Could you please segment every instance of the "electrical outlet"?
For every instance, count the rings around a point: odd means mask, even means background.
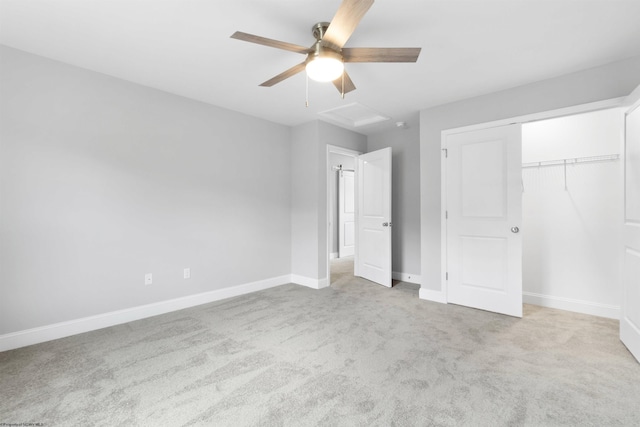
[[[151,285],[152,283],[152,274],[150,273],[146,274],[145,275],[144,281],[145,285]]]
[[[185,268],[183,274],[184,279],[189,279],[191,276],[190,268]]]

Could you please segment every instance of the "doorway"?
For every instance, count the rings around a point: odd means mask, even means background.
[[[391,211],[392,193],[392,148],[388,147],[363,154],[328,145],[327,152],[327,218],[331,218],[337,204],[336,199],[335,185],[331,183],[333,177],[337,177],[336,173],[346,172],[343,165],[331,165],[332,154],[353,156],[354,164],[354,190],[350,191],[356,198],[348,209],[350,217],[354,221],[345,221],[338,218],[329,221],[327,229],[327,248],[335,249],[335,240],[339,242],[340,236],[336,237],[336,225],[341,224],[343,232],[351,228],[355,231],[353,244],[354,252],[354,275],[386,287],[392,287],[392,235],[391,231],[392,223]],[[328,255],[326,273],[330,283],[331,272]]]
[[[522,144],[523,258],[523,302],[614,319],[620,319],[621,283],[620,247],[623,237],[620,221],[623,216],[624,196],[621,130],[624,126],[622,108],[616,108],[523,124]]]
[[[355,237],[356,220],[355,215],[355,197],[356,159],[362,153],[340,147],[328,145],[327,150],[327,194],[328,218],[329,222],[327,239],[328,257],[327,274],[330,286],[334,281],[337,272],[341,276],[348,273],[354,275],[353,261],[356,242]]]

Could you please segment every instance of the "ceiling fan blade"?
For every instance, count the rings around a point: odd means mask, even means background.
[[[306,54],[310,52],[309,48],[290,43],[280,41],[250,34],[238,31],[231,35],[231,38],[267,46],[285,50],[303,54]]]
[[[365,14],[374,2],[374,0],[344,0],[337,11],[322,39],[323,45],[329,45],[339,49],[343,47]]]
[[[342,51],[344,62],[416,62],[421,51],[421,48],[343,48]]]
[[[337,88],[340,93],[348,93],[356,89],[356,88],[353,82],[346,71],[343,72],[344,80],[344,92],[343,91],[343,80],[342,76],[339,78],[333,81],[334,86]]]
[[[265,87],[270,87],[288,78],[305,70],[306,62],[301,63],[296,65],[274,77],[259,85]]]

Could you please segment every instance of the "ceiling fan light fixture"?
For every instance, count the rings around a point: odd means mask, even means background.
[[[338,52],[321,44],[321,40],[318,40],[314,46],[312,52],[308,55],[305,67],[308,77],[315,81],[324,82],[329,82],[338,79],[342,74],[344,70],[344,64],[342,55]]]
[[[342,74],[344,70],[344,65],[342,61],[334,57],[328,56],[317,57],[307,63],[306,67],[306,71],[310,79],[320,82],[329,82],[338,79]]]

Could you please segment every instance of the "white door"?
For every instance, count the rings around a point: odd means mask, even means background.
[[[446,158],[446,244],[446,285],[448,302],[518,317],[522,317],[522,233],[519,229],[522,215],[521,208],[522,196],[521,177],[521,125],[511,125],[448,135],[445,140]]]
[[[620,326],[620,338],[636,359],[640,362],[640,86],[627,99],[630,108],[625,115],[625,149],[624,153],[625,165],[625,194],[624,237],[623,284],[623,299]]]
[[[356,275],[388,287],[392,287],[391,254],[391,162],[392,152],[390,147],[358,156],[357,181],[357,230],[354,266]]]
[[[338,203],[339,207],[338,215],[339,229],[339,258],[354,255],[355,239],[355,174],[351,171],[339,171],[339,199]]]

